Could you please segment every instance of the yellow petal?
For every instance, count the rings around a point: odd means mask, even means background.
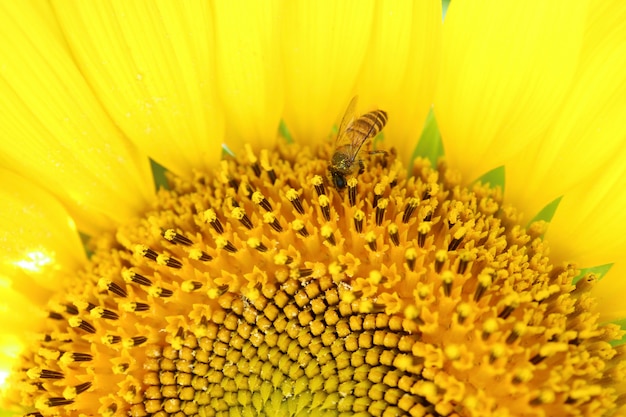
[[[246,142],[253,140],[256,148],[271,147],[276,139],[284,102],[283,79],[279,43],[280,7],[282,3],[278,1],[259,2],[238,1],[216,1],[212,3],[215,15],[215,20],[218,85],[221,99],[225,107],[229,146],[240,147]]]
[[[414,2],[391,0],[377,2],[370,44],[357,85],[356,91],[366,108],[380,108],[388,112],[389,118],[385,132],[386,147],[393,146],[398,150],[398,154],[406,156],[404,163],[408,163],[414,147],[421,133],[425,119],[432,105],[440,49],[442,16],[441,1],[437,0]]]
[[[64,274],[70,274],[80,266],[86,259],[74,222],[65,209],[53,196],[43,189],[13,173],[0,169],[0,177],[2,185],[0,192],[0,245],[2,249],[2,258],[0,262],[0,273],[10,276],[20,277],[20,271],[32,277],[38,284],[50,289],[58,289],[61,284],[59,281]]]
[[[560,195],[567,193],[569,189],[592,176],[610,160],[616,158],[616,153],[626,145],[626,56],[626,1],[597,3],[592,9],[588,27],[585,33],[583,53],[574,84],[562,108],[556,115],[552,126],[545,136],[527,151],[507,164],[507,195],[511,196],[511,201],[531,215],[549,201]]]
[[[155,160],[178,174],[189,174],[193,168],[214,166],[220,158],[224,125],[222,112],[217,99],[214,63],[213,24],[210,6],[207,2],[179,2],[165,1],[129,2],[125,1],[87,2],[78,0],[73,2],[59,1],[54,3],[55,10],[80,68],[107,111],[128,137]]]
[[[615,160],[601,168],[588,180],[565,194],[548,229],[546,236],[551,243],[553,255],[558,259],[573,261],[584,267],[588,267],[620,261],[624,258],[624,247],[626,247],[626,202],[626,164],[626,152],[624,149],[615,156]]]
[[[282,19],[282,48],[284,67],[286,96],[284,118],[294,139],[304,142],[327,140],[332,125],[341,115],[353,92],[357,76],[361,67],[367,60],[366,52],[371,33],[374,13],[374,3],[370,1],[344,1],[322,0],[320,1],[290,1],[285,3],[285,9]]]
[[[459,167],[469,180],[504,163],[507,158],[515,154],[530,141],[541,137],[550,126],[574,76],[581,49],[587,9],[587,1],[544,1],[504,2],[496,0],[456,0],[451,3],[444,22],[441,67],[435,97],[435,109],[443,140],[446,154],[451,166]]]
[[[0,334],[0,398],[5,398],[2,391],[6,386],[6,380],[14,368],[19,362],[19,356],[26,344],[17,336],[13,334]],[[0,407],[6,406],[4,404],[0,403]]]
[[[1,2],[0,7],[0,59],[2,63],[0,70],[0,129],[4,134],[0,144],[0,165],[10,168],[53,192],[68,207],[82,230],[91,231],[111,226],[112,221],[120,221],[142,209],[151,197],[153,186],[148,162],[122,135],[106,114],[77,69],[56,26],[54,16],[46,14],[47,8],[30,8],[26,2]]]
[[[26,332],[36,332],[44,324],[47,313],[39,306],[30,302],[28,298],[21,293],[10,288],[0,284],[0,320],[2,320],[2,327],[0,330],[0,339],[6,335],[14,335],[25,341],[27,335]]]
[[[32,303],[24,294],[14,290],[7,283],[6,279],[0,273],[0,321],[2,325],[0,329],[0,407],[5,406],[2,402],[5,397],[2,392],[6,387],[6,380],[14,368],[19,362],[20,355],[29,342],[28,337],[40,329],[45,320],[46,315],[39,305]]]

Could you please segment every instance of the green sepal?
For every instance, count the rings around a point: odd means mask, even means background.
[[[550,223],[560,203],[563,196],[560,196],[555,199],[549,203],[542,209],[530,220],[529,224],[538,221],[544,221]]]
[[[447,10],[450,4],[450,0],[442,0],[442,14],[444,18],[447,12]]]
[[[441,139],[441,135],[432,109],[427,116],[421,136],[413,152],[411,160],[412,161],[419,157],[422,157],[428,159],[433,167],[436,167],[439,159],[445,155],[444,150],[443,143]]]
[[[89,247],[91,236],[81,231],[79,231],[79,237],[80,237],[83,248],[88,259],[90,259],[94,253]]]
[[[154,184],[157,191],[161,188],[168,190],[170,189],[166,176],[167,169],[155,161],[150,158],[150,163]]]
[[[293,143],[294,141],[284,120],[281,119],[279,127],[279,135],[285,139],[286,143]]]
[[[504,164],[491,170],[487,172],[473,182],[476,183],[489,184],[493,188],[501,187],[502,192],[504,192],[505,182],[505,169]]]
[[[572,280],[575,285],[580,279],[586,275],[591,273],[595,275],[599,282],[603,278],[613,265],[611,262],[610,264],[606,264],[587,268],[580,269],[579,274]]]
[[[372,141],[373,147],[374,150],[378,150],[385,149],[384,146],[384,132],[380,132]]]

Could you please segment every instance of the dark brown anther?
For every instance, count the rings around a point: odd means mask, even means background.
[[[202,251],[200,256],[199,259],[201,261],[209,261],[213,259],[210,255],[203,251]]]
[[[237,252],[237,248],[229,241],[227,239],[224,243],[223,249],[231,253],[235,253]]]
[[[277,176],[273,168],[268,169],[270,170],[266,170],[267,173],[270,181],[272,185],[274,185],[277,179]]]
[[[499,313],[498,317],[504,319],[508,318],[510,315],[515,309],[515,307],[508,305],[509,306],[505,306],[503,310]]]
[[[530,360],[531,363],[535,365],[536,365],[542,362],[542,361],[546,359],[546,357],[539,354],[535,354]]]
[[[62,379],[64,378],[64,374],[62,372],[53,370],[43,369],[40,372],[40,373],[39,377],[43,379]]]
[[[135,312],[139,312],[148,311],[150,308],[149,304],[144,303],[140,302],[135,302],[134,306],[134,310]]]
[[[326,194],[326,192],[324,182],[322,177],[318,175],[316,175],[311,179],[311,183],[314,187],[318,196],[319,197]]]
[[[442,284],[444,292],[444,295],[449,297],[451,293],[452,286],[454,278],[453,274],[446,270],[442,276],[442,280],[443,280]]]
[[[215,211],[211,209],[209,209],[204,212],[204,218],[207,223],[209,223],[218,234],[222,234],[224,232],[224,228]]]
[[[49,407],[55,407],[66,406],[74,403],[74,400],[66,399],[63,397],[51,397],[53,398],[49,398],[46,402]]]
[[[321,211],[325,220],[328,221],[330,221],[330,206],[328,205],[325,205],[321,206]]]
[[[261,175],[261,168],[258,162],[256,162],[252,164],[251,167],[253,171],[257,178],[258,177]]]
[[[462,242],[463,238],[462,237],[460,238],[453,238],[451,242],[449,243],[448,247],[448,251],[453,251],[457,249],[461,242]]]
[[[146,258],[151,260],[156,261],[157,257],[158,257],[158,253],[153,250],[149,248],[144,248],[142,251],[142,255]]]
[[[125,298],[127,297],[127,293],[126,290],[121,287],[121,286],[114,282],[110,282],[107,287],[109,291],[118,296],[118,297]]]
[[[459,260],[458,266],[457,269],[457,273],[461,275],[465,273],[466,270],[469,263],[469,259],[465,258],[466,257],[461,256]]]
[[[168,298],[172,296],[174,291],[160,287],[158,287],[157,290],[158,296],[162,298]]]
[[[93,356],[91,354],[85,353],[75,352],[73,353],[72,354],[72,358],[74,362],[88,362],[93,360]]]
[[[372,203],[372,208],[376,208],[381,197],[381,195],[375,194],[374,195]]]
[[[410,198],[406,205],[405,206],[403,214],[402,221],[405,224],[407,224],[418,205],[418,200],[414,198]]]
[[[477,302],[480,300],[486,291],[486,290],[491,284],[493,278],[490,273],[481,273],[478,277],[477,285],[474,296],[474,301]]]
[[[365,239],[367,244],[370,249],[370,250],[375,251],[377,250],[377,234],[371,231],[365,235]]]
[[[258,242],[258,245],[254,248],[260,252],[266,252],[268,250],[267,246],[262,243],[263,242]]]
[[[507,337],[504,343],[511,344],[516,340],[519,338],[520,334],[513,328],[511,332]]]
[[[148,340],[147,337],[143,336],[136,336],[131,338],[133,343],[133,346],[137,346],[141,345],[147,341]]]
[[[358,183],[356,179],[352,178],[348,180],[348,197],[349,203],[351,207],[355,207],[356,203],[357,187]]]
[[[409,269],[409,271],[414,271],[415,269],[415,264],[416,258],[406,258],[406,265]]]
[[[66,313],[73,315],[77,315],[79,311],[78,310],[76,306],[72,304],[64,304]]]
[[[389,225],[387,230],[388,230],[389,237],[391,241],[395,246],[399,246],[400,241],[399,238],[398,228],[396,224],[393,223]]]
[[[228,181],[228,185],[233,189],[236,190],[239,188],[240,182],[236,179],[232,177],[230,177]]]
[[[272,221],[268,223],[274,230],[278,232],[282,232],[284,230],[278,221],[278,219],[274,218],[273,221]]]
[[[90,382],[86,382],[75,386],[74,387],[76,394],[80,394],[86,391],[91,387],[92,383]]]
[[[305,278],[313,274],[313,269],[309,268],[302,268],[298,270],[298,277],[301,278]]]
[[[149,279],[139,274],[135,273],[133,273],[131,277],[132,282],[136,283],[143,286],[151,286],[153,282]]]
[[[354,217],[354,222],[355,230],[359,233],[361,233],[363,229],[363,219]]]
[[[272,211],[273,208],[270,203],[266,198],[263,198],[259,204],[261,207],[267,211]]]
[[[162,232],[162,234],[165,239],[171,242],[176,244],[180,244],[185,246],[189,246],[193,244],[193,243],[190,239],[183,235],[178,233],[172,229],[168,229]]]
[[[300,214],[304,214],[305,212],[300,199],[298,193],[295,189],[291,188],[286,192],[286,197],[291,203],[295,210]]]
[[[90,323],[82,319],[80,319],[80,322],[78,326],[77,327],[91,334],[95,334],[96,332],[96,328]]]
[[[256,204],[263,208],[264,210],[269,212],[272,211],[272,207],[268,200],[263,195],[263,194],[258,191],[257,191],[252,194],[252,201]]]
[[[388,200],[386,199],[380,199],[377,203],[375,214],[376,221],[376,225],[378,226],[382,225],[384,218],[385,211],[388,204]]]
[[[422,248],[424,247],[427,234],[418,232],[418,237],[417,242],[419,247]]]
[[[184,339],[185,335],[184,330],[182,327],[179,327],[178,329],[175,337],[177,338]]]
[[[240,223],[250,230],[253,229],[253,224],[247,215],[248,214],[243,213],[242,217],[239,219]]]
[[[169,256],[166,260],[166,265],[169,267],[177,269],[181,269],[183,265],[182,264],[180,261],[174,258],[170,257]]]
[[[60,313],[54,312],[53,312],[52,311],[48,313],[48,318],[52,319],[53,320],[62,320],[65,318]]]
[[[112,320],[117,320],[119,319],[119,315],[115,312],[106,308],[102,310],[100,317],[105,319]]]
[[[431,192],[430,187],[427,187],[422,194],[422,198],[421,196],[422,201],[429,199],[430,199],[431,195]]]
[[[447,254],[443,251],[440,250],[436,252],[435,257],[434,268],[435,272],[439,273],[441,272],[444,265],[448,258],[447,259]]]

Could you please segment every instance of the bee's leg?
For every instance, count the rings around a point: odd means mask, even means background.
[[[383,167],[386,167],[388,152],[384,150],[372,150],[367,152],[370,156],[373,155],[383,155],[382,162]]]
[[[358,174],[362,174],[365,170],[365,168],[364,163],[362,159],[359,159],[359,170]]]

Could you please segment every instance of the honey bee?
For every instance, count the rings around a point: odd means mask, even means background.
[[[336,148],[331,158],[328,168],[333,184],[338,189],[342,189],[346,187],[347,183],[346,176],[353,175],[357,170],[360,174],[364,169],[363,162],[359,157],[359,152],[366,141],[376,136],[384,127],[388,119],[387,113],[382,110],[375,110],[356,117],[354,112],[357,101],[356,95],[351,101],[346,110],[339,127],[335,144]],[[386,151],[369,151],[370,154],[386,154]]]

